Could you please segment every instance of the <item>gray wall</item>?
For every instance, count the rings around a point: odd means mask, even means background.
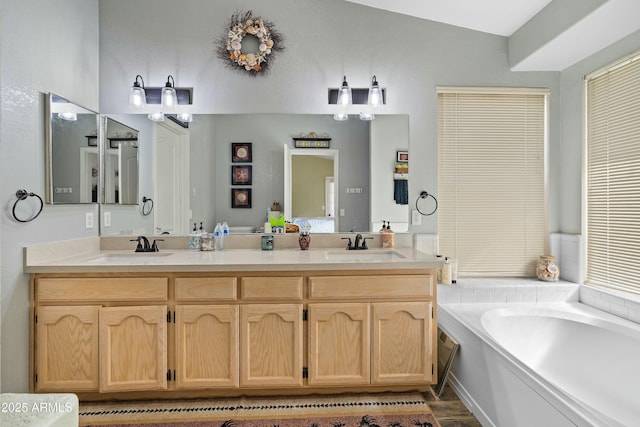
[[[85,212],[92,212],[97,221],[97,205],[46,206],[38,219],[26,224],[13,221],[11,212],[16,190],[23,188],[45,197],[44,163],[45,93],[53,92],[92,110],[98,111],[98,0],[2,0],[0,18],[0,79],[1,89],[0,120],[0,198],[4,207],[0,223],[1,235],[0,283],[2,300],[1,311],[1,392],[23,392],[28,390],[29,288],[28,276],[22,273],[22,246],[44,242],[99,235],[97,227],[85,230]]]

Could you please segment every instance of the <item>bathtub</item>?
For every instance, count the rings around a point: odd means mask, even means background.
[[[640,325],[614,316],[580,303],[556,303],[506,304],[446,304],[439,307],[439,326],[460,343],[460,350],[454,361],[450,378],[451,384],[463,401],[484,426],[510,427],[531,426],[561,427],[566,426],[640,426]]]

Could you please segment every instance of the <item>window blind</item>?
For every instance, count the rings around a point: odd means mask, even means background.
[[[586,283],[640,294],[640,56],[586,80],[587,188],[586,207],[587,215],[587,262]]]
[[[438,88],[438,151],[439,205],[438,228],[441,254],[459,259],[459,274],[467,276],[500,276],[523,277],[535,276],[535,267],[539,256],[545,254],[546,238],[545,177],[546,108],[548,89],[507,89],[482,88],[477,90],[466,88]]]

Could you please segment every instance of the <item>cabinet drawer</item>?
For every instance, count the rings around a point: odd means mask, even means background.
[[[47,278],[37,279],[36,286],[37,291],[36,295],[39,302],[82,301],[128,301],[132,300],[139,301],[166,301],[168,297],[168,278],[148,278],[142,277],[140,278]]]
[[[175,278],[175,290],[176,300],[181,301],[191,301],[214,300],[233,301],[237,300],[237,277],[213,277],[209,278],[206,277],[202,278]]]
[[[275,277],[245,277],[241,278],[241,298],[249,300],[270,300],[274,299],[302,300],[303,296],[303,278],[298,276],[294,277]]]
[[[397,275],[375,276],[318,276],[309,278],[309,298],[326,299],[361,298],[425,298],[433,295],[434,280],[432,275],[427,274],[423,275]]]

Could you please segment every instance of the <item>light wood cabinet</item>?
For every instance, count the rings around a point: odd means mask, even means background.
[[[98,324],[99,306],[45,306],[38,311],[36,323],[36,352],[35,368],[38,377],[34,379],[37,391],[64,391],[68,390],[89,391],[97,391],[99,384],[99,328]]]
[[[411,383],[430,383],[436,380],[435,369],[433,362],[435,349],[431,343],[431,331],[434,326],[432,315],[432,302],[403,302],[399,303],[373,303],[372,376],[372,383],[376,384]]]
[[[400,270],[390,269],[378,272],[362,271],[174,273],[138,274],[134,273],[72,274],[68,275],[39,273],[34,275],[31,284],[33,314],[31,352],[32,392],[74,392],[87,399],[116,398],[149,398],[287,393],[309,393],[345,390],[350,392],[426,390],[428,385],[436,382],[436,289],[433,269]]]
[[[338,304],[309,304],[308,309],[309,347],[308,359],[309,367],[309,385],[331,385],[370,384],[370,305],[365,303],[340,303]]]
[[[121,391],[167,389],[167,306],[158,306],[112,307],[100,308],[100,349],[101,353],[100,374],[100,391]]]
[[[286,387],[302,385],[303,356],[303,349],[302,304],[249,304],[240,307],[240,333],[241,337],[240,350],[240,385],[244,387]]]
[[[176,310],[175,330],[176,336],[176,388],[181,389],[207,388],[218,387],[238,387],[238,349],[239,309],[237,305],[177,305]]]

